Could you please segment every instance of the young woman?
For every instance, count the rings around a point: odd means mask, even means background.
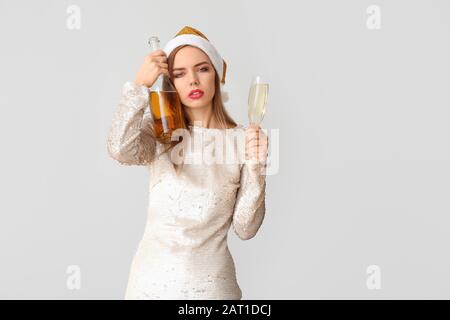
[[[157,50],[146,56],[133,82],[126,82],[123,89],[123,96],[115,113],[107,144],[109,154],[123,165],[146,165],[150,172],[148,216],[144,233],[132,262],[125,299],[242,299],[242,292],[237,282],[234,262],[227,245],[227,235],[231,225],[238,236],[245,240],[254,237],[261,225],[265,214],[265,163],[267,156],[268,138],[256,124],[246,128],[236,124],[226,112],[222,100],[220,82],[224,83],[224,61],[220,58],[223,65],[219,65],[217,52],[204,35],[190,27],[184,27],[169,44],[177,44],[173,49]],[[245,161],[240,163],[184,164],[178,172],[166,147],[151,134],[152,117],[149,111],[149,88],[163,72],[169,76],[177,91],[181,100],[186,126],[193,137],[214,131],[221,134],[236,129],[245,136]],[[192,90],[201,90],[202,96],[190,96]],[[248,159],[256,159],[260,161],[249,163]],[[202,143],[209,143],[206,138]]]

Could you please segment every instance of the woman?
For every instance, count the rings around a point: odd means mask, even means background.
[[[166,51],[156,50],[146,57],[133,82],[124,83],[123,96],[114,116],[113,123],[108,139],[108,150],[110,155],[122,164],[147,166],[150,172],[149,203],[146,227],[131,266],[125,299],[242,299],[242,293],[236,279],[235,266],[227,245],[227,235],[231,225],[238,236],[244,240],[252,238],[257,232],[265,216],[265,191],[266,183],[264,174],[268,140],[258,126],[253,125],[246,128],[235,123],[224,109],[221,96],[219,74],[224,84],[225,70],[218,63],[217,54],[212,53],[214,49],[205,36],[193,28],[185,26],[174,39],[176,45],[167,58]],[[148,89],[163,72],[169,76],[180,97],[187,127],[193,137],[214,131],[222,134],[231,130],[237,130],[245,135],[245,160],[256,159],[260,162],[197,164],[184,164],[179,172],[175,168],[166,147],[151,135],[148,129],[152,123],[149,107],[149,96]],[[192,90],[201,90],[203,95],[195,98],[189,95]],[[179,36],[189,34],[189,38]],[[207,139],[201,143],[208,143]]]

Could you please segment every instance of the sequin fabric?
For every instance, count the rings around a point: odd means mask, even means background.
[[[255,236],[263,221],[265,213],[265,192],[266,182],[265,175],[260,173],[260,165],[245,163],[184,164],[181,171],[177,173],[167,153],[159,155],[162,145],[141,129],[151,121],[148,105],[148,88],[127,81],[123,88],[121,100],[114,115],[110,132],[107,139],[107,150],[112,158],[125,165],[142,165],[147,167],[150,172],[147,216],[145,230],[132,261],[124,299],[242,299],[242,291],[237,281],[235,265],[227,244],[227,236],[231,225],[239,238],[246,240]],[[209,130],[223,130],[191,126],[193,136],[199,135]],[[240,130],[245,135],[244,126],[238,125],[234,130]],[[206,139],[201,143],[208,144]]]

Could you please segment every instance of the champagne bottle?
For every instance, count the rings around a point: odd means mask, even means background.
[[[163,72],[157,79],[150,89],[149,100],[151,113],[154,123],[153,125],[155,134],[157,139],[164,143],[170,143],[172,134],[176,129],[185,127],[184,125],[182,108],[179,96],[169,77]],[[149,40],[149,44],[152,51],[153,52],[159,49],[159,45],[160,39],[156,36],[152,36]]]

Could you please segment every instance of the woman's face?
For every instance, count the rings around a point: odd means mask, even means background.
[[[215,93],[215,70],[212,65],[208,56],[200,49],[191,46],[187,46],[178,51],[174,59],[172,74],[173,82],[180,97],[182,103],[186,106],[192,108],[199,108],[206,107],[211,104],[213,98]],[[197,99],[194,99],[189,96],[190,92],[196,89],[203,90],[203,96]]]

